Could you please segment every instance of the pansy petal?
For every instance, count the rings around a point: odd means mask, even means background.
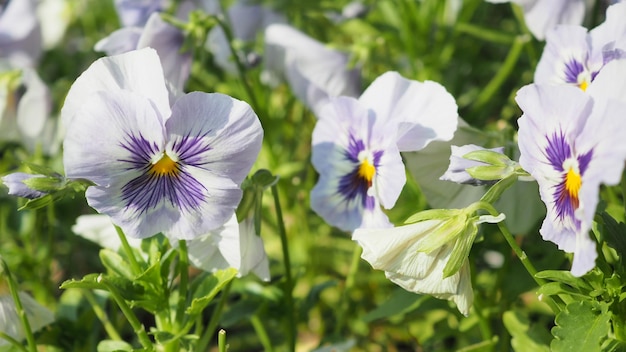
[[[523,4],[525,21],[527,26],[533,35],[539,40],[543,40],[547,31],[559,24],[573,24],[578,25],[582,24],[585,12],[585,5],[584,0],[538,0],[534,1],[527,1]]]
[[[84,178],[90,180],[99,186],[108,187],[112,176],[128,173],[129,167],[128,163],[133,160],[135,149],[145,149],[148,154],[156,154],[158,150],[164,143],[164,133],[162,125],[162,118],[154,108],[153,103],[139,94],[126,91],[100,92],[93,95],[77,113],[78,118],[69,127],[64,143],[64,164],[67,178]]]
[[[167,149],[174,153],[189,166],[198,169],[194,172],[207,172],[220,177],[230,178],[238,186],[247,175],[260,150],[263,134],[263,130],[257,116],[247,103],[219,93],[212,93],[192,92],[179,98],[172,108],[172,117],[165,123],[169,142]]]
[[[151,100],[154,105],[162,116],[167,117],[171,114],[168,94],[159,57],[154,49],[146,48],[118,55],[106,57],[97,60],[84,72],[80,75],[72,85],[66,97],[61,113],[63,124],[67,128],[82,105],[95,93],[101,91],[107,91],[111,92],[123,90],[135,92]]]
[[[587,29],[581,26],[566,25],[562,25],[548,31],[546,45],[539,62],[535,71],[534,79],[534,83],[562,84],[572,84],[576,85],[578,82],[578,75],[586,69],[587,60],[591,49],[587,33]]]
[[[208,272],[213,272],[217,270],[222,270],[230,267],[239,269],[241,261],[241,256],[239,238],[239,226],[235,214],[223,225],[207,234],[188,241],[188,253],[190,262],[196,267]]]
[[[396,72],[387,72],[376,79],[358,99],[366,107],[374,111],[378,119],[395,120],[398,124],[398,138],[397,143],[400,151],[413,151],[422,149],[432,141],[439,140],[447,141],[451,139],[457,127],[457,106],[455,100],[440,84],[431,81],[419,82],[405,79]]]
[[[0,331],[19,341],[25,340],[25,333],[23,329],[21,321],[16,308],[15,302],[10,294],[0,295]],[[44,326],[48,325],[54,321],[54,314],[48,309],[37,302],[28,294],[24,292],[18,292],[19,297],[30,326],[31,331],[34,332],[41,330]],[[8,346],[9,342],[4,339],[0,339],[0,346]]]
[[[115,31],[108,36],[98,41],[94,46],[94,50],[103,52],[110,56],[125,53],[137,49],[137,45],[144,29],[137,27],[125,27]]]
[[[82,215],[77,217],[75,225],[72,226],[72,232],[86,239],[99,245],[103,248],[107,248],[117,252],[122,244],[118,234],[109,216],[100,214],[93,214],[91,215]],[[134,238],[127,238],[127,240],[132,247],[138,248],[141,244],[141,240]]]
[[[179,29],[164,21],[159,13],[154,13],[150,17],[137,44],[137,48],[154,48],[159,56],[163,69],[165,79],[173,84],[177,88],[182,90],[189,76],[191,69],[192,56],[189,50],[182,50],[185,38],[185,34]]]

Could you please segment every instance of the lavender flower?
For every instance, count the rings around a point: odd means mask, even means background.
[[[626,157],[626,147],[622,141],[626,128],[626,121],[622,118],[626,105],[620,101],[606,98],[595,90],[587,94],[574,87],[531,85],[519,90],[516,100],[524,113],[519,120],[520,165],[538,181],[541,198],[547,207],[547,215],[540,230],[544,239],[556,243],[561,250],[574,254],[571,273],[579,277],[593,268],[596,256],[595,242],[588,236],[598,201],[600,184],[613,185],[619,183]],[[622,74],[626,73],[626,62],[615,62],[608,65],[620,65]]]
[[[62,113],[68,130],[64,145],[64,161],[67,178],[85,178],[96,184],[85,191],[88,203],[99,212],[106,214],[131,237],[144,238],[161,232],[171,238],[182,239],[193,239],[222,225],[231,217],[242,195],[240,185],[250,169],[259,151],[263,132],[257,117],[247,104],[222,94],[194,92],[179,97],[171,108],[158,55],[151,49],[144,49],[98,60],[83,73],[70,89]]]
[[[318,122],[313,133],[313,165],[321,175],[311,194],[311,207],[329,223],[347,231],[362,227],[387,227],[391,225],[380,207],[389,208],[393,207],[406,180],[400,151],[420,150],[433,140],[450,140],[457,126],[456,103],[450,94],[438,83],[427,81],[422,83],[405,79],[395,72],[389,72],[377,78],[358,100],[350,97],[331,98],[321,109]]]

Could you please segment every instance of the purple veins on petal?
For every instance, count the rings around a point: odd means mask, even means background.
[[[559,130],[559,131],[554,133],[551,138],[548,136],[548,145],[545,150],[547,155],[547,157],[554,169],[561,172],[563,171],[563,162],[571,156],[571,149],[569,143],[565,139],[563,132]]]
[[[584,67],[583,64],[574,59],[571,59],[565,66],[565,74],[566,82],[569,83],[578,84],[578,78],[580,74],[584,71]]]
[[[176,139],[172,145],[172,149],[185,164],[200,167],[208,162],[202,159],[202,154],[212,149],[206,142],[204,139],[212,131],[207,131],[206,133],[200,136],[193,136],[186,135]]]
[[[368,190],[372,187],[373,179],[384,151],[376,151],[371,154],[371,160],[366,157],[364,158],[361,154],[365,152],[365,147],[362,140],[357,140],[351,135],[349,144],[345,154],[346,158],[353,163],[353,170],[339,179],[338,192],[344,196],[347,201],[354,201],[360,199],[364,208],[368,210],[373,210],[376,204],[375,196],[368,195]]]
[[[126,206],[136,208],[141,214],[157,207],[167,200],[172,206],[187,210],[195,208],[205,201],[205,187],[185,170],[184,160],[176,161],[164,153],[156,163],[152,163],[152,157],[161,154],[157,145],[148,141],[141,136],[128,135],[122,147],[130,152],[131,156],[127,159],[119,160],[131,164],[127,169],[140,172],[139,176],[135,177],[122,187],[122,198]],[[195,148],[199,150],[205,150],[205,148]]]

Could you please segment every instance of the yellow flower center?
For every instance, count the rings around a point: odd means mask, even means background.
[[[163,154],[163,156],[155,163],[150,167],[150,173],[159,176],[175,176],[179,171],[177,162],[171,159],[167,154]]]
[[[589,83],[585,80],[584,80],[578,85],[581,90],[586,91],[587,87],[588,89]]]
[[[576,206],[578,206],[578,194],[582,184],[581,176],[574,168],[570,168],[565,177],[565,189]]]
[[[358,172],[359,177],[366,180],[368,183],[368,185],[371,185],[374,176],[376,171],[375,167],[366,159],[364,159],[359,167]]]

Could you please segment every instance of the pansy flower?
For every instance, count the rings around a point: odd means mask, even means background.
[[[522,7],[526,24],[530,32],[539,40],[544,40],[547,32],[557,25],[562,24],[567,24],[580,25],[583,21],[585,13],[585,4],[584,0],[486,0],[492,3],[500,3],[511,2],[516,3]]]
[[[166,80],[178,90],[182,91],[191,71],[192,55],[191,51],[183,48],[185,33],[180,29],[168,23],[161,18],[160,12],[151,12],[142,27],[137,26],[125,27],[115,31],[108,36],[97,42],[93,49],[104,52],[108,55],[115,55],[138,49],[149,47],[155,49],[160,58]],[[187,2],[182,2],[179,8],[178,18],[186,18],[191,9],[191,4]],[[146,11],[157,5],[153,2],[151,7],[146,4]],[[127,7],[132,1],[124,1]]]
[[[14,0],[6,2],[4,0],[0,5],[0,65],[5,61],[11,67],[17,67],[19,68],[35,66],[42,52],[42,35],[36,11],[36,2],[33,0]]]
[[[540,231],[543,238],[556,243],[561,250],[574,254],[571,273],[579,277],[593,268],[596,256],[595,242],[588,236],[598,201],[600,184],[615,185],[620,181],[626,155],[626,145],[622,142],[626,131],[626,121],[623,117],[626,105],[618,100],[605,99],[601,94],[587,94],[575,87],[561,86],[530,85],[521,89],[517,95],[516,100],[524,113],[519,120],[520,165],[538,181],[541,198],[547,207],[547,214]]]
[[[626,57],[626,12],[626,3],[620,3],[611,6],[607,9],[606,20],[602,24],[588,32],[585,27],[570,25],[558,26],[548,32],[545,48],[535,71],[534,82],[541,84],[564,84],[576,86],[583,90],[587,89],[600,71],[607,63],[613,60]]]
[[[420,219],[414,221],[409,219],[409,223],[390,229],[386,228],[356,229],[351,237],[363,247],[362,258],[371,264],[374,269],[383,270],[387,278],[406,290],[417,293],[431,295],[437,298],[453,301],[461,313],[467,316],[474,299],[472,288],[468,255],[481,223],[497,223],[504,220],[504,215],[495,216],[485,215],[480,216],[468,213],[465,209],[447,209],[421,212],[413,216]]]
[[[376,79],[359,99],[347,97],[332,98],[320,109],[319,120],[313,132],[312,143],[313,147],[312,160],[314,166],[321,176],[311,195],[311,207],[330,224],[347,231],[362,227],[386,227],[391,225],[380,206],[388,209],[394,206],[406,181],[405,171],[400,152],[422,149],[433,140],[450,140],[457,126],[457,107],[453,97],[440,85],[434,82],[419,82],[406,79],[394,72],[388,72]]]
[[[265,29],[265,69],[261,78],[267,83],[273,85],[284,79],[288,82],[295,96],[299,99],[319,117],[319,110],[330,97],[344,96],[357,97],[361,89],[360,68],[349,68],[349,55],[345,53],[327,47],[323,44],[287,24],[272,24]]]
[[[241,198],[242,192],[239,186],[249,171],[260,149],[263,132],[257,117],[246,103],[221,94],[194,92],[179,97],[170,109],[168,96],[158,55],[151,48],[100,59],[87,69],[71,88],[62,111],[68,129],[64,144],[64,164],[67,177],[91,180],[95,185],[86,190],[87,202],[99,212],[106,214],[131,237],[144,238],[161,232],[171,238],[192,239],[222,225],[231,217]]]

